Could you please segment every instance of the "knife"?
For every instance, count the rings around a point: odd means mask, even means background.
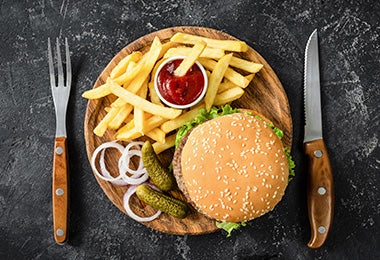
[[[322,131],[322,120],[320,90],[319,57],[318,50],[318,42],[317,29],[315,29],[309,38],[306,46],[305,55],[304,95],[305,115],[305,125],[304,148],[305,153],[308,157],[309,165],[309,169],[307,191],[308,212],[311,230],[311,237],[308,246],[315,249],[321,247],[324,243],[330,230],[332,223],[334,207],[334,197],[333,180],[331,167],[326,146],[323,140]]]

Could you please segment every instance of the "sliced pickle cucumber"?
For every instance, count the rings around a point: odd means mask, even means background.
[[[153,207],[164,212],[181,219],[186,217],[190,211],[188,205],[184,202],[164,194],[160,192],[155,190],[146,184],[141,184],[136,189],[136,194],[140,200]]]
[[[165,167],[162,164],[158,158],[150,142],[146,141],[142,147],[142,160],[145,167],[147,171],[149,176],[154,184],[162,191],[168,191],[174,189],[176,186],[176,182],[174,177],[172,173]]]

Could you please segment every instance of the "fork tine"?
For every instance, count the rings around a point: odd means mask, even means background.
[[[71,66],[71,62],[70,58],[69,47],[67,38],[65,38],[65,42],[66,56],[66,87],[70,88],[71,86],[72,75]]]
[[[50,80],[50,84],[52,88],[56,86],[55,83],[55,77],[54,72],[53,59],[51,45],[50,38],[48,38],[48,58],[49,68]]]
[[[60,50],[59,40],[57,37],[56,42],[57,56],[58,78],[58,87],[60,87],[64,86],[64,79],[62,63],[61,55]]]

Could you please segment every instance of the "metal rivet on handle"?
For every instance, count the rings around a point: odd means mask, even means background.
[[[320,234],[324,234],[326,232],[326,228],[324,226],[320,226],[318,227],[318,231]]]
[[[56,193],[55,191],[56,195],[60,196],[64,194],[64,190],[60,188],[56,189]]]
[[[321,150],[317,150],[315,151],[314,152],[314,156],[318,158],[322,157],[323,154]]]
[[[56,232],[57,236],[63,236],[64,235],[64,231],[61,229],[57,229]]]
[[[317,191],[319,195],[323,195],[326,194],[327,191],[325,187],[319,187]]]
[[[56,146],[55,152],[59,155],[61,155],[63,152],[63,148],[59,146],[57,148]]]

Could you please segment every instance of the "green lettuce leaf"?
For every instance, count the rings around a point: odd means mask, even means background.
[[[284,135],[282,130],[276,127],[271,123],[267,123],[267,124],[274,132],[279,138],[280,139],[282,139]]]
[[[296,166],[294,161],[290,153],[290,149],[286,147],[285,146],[284,150],[288,160],[289,170],[288,184],[295,176],[295,170],[294,170]]]
[[[226,231],[227,233],[227,237],[230,237],[233,230],[235,230],[241,227],[242,226],[246,226],[246,223],[244,222],[239,223],[231,222],[217,222],[215,223],[217,227]]]

